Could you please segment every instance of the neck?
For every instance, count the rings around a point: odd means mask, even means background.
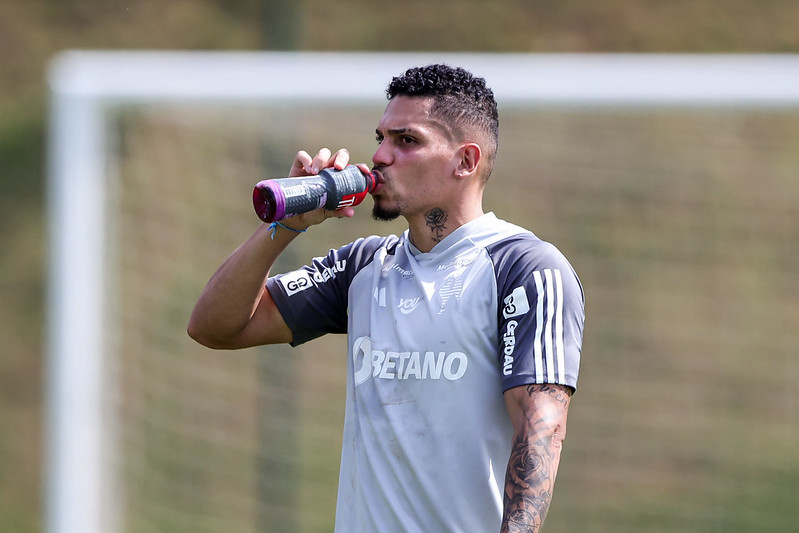
[[[409,220],[409,237],[414,246],[422,252],[429,252],[437,244],[458,228],[482,215],[482,209],[469,211],[468,213],[452,213],[441,207],[434,207],[419,217],[413,220]]]

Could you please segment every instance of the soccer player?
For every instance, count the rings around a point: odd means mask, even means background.
[[[406,219],[409,228],[399,236],[361,238],[295,271],[272,276],[269,271],[279,254],[306,229],[331,217],[352,217],[351,206],[335,211],[316,210],[284,220],[280,226],[262,226],[221,265],[200,296],[189,323],[188,334],[207,347],[227,349],[274,343],[300,344],[327,333],[348,333],[346,408],[335,529],[340,533],[539,531],[549,508],[566,430],[567,410],[577,384],[584,318],[584,294],[574,270],[558,250],[529,231],[483,212],[482,198],[497,152],[499,126],[496,100],[484,80],[458,67],[432,65],[410,69],[392,80],[387,89],[388,103],[376,129],[378,147],[371,160],[378,184],[372,193],[376,220]],[[349,163],[349,152],[323,149],[314,155],[299,151],[289,176],[315,175],[323,168],[341,169]]]

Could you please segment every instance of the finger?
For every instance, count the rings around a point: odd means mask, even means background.
[[[354,208],[350,207],[345,207],[340,209],[332,211],[327,209],[325,212],[326,217],[331,218],[349,218],[354,216],[355,212]]]
[[[301,150],[296,154],[294,162],[289,173],[289,176],[300,176],[314,174],[311,171],[312,159],[309,153],[303,150]]]
[[[314,157],[311,164],[311,172],[316,175],[322,168],[326,168],[331,158],[331,153],[330,149],[326,148],[321,148]]]
[[[350,156],[350,152],[346,148],[341,148],[331,157],[332,165],[336,170],[341,170],[349,164]]]

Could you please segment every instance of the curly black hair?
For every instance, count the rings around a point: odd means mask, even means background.
[[[488,168],[492,167],[498,145],[499,129],[498,109],[493,92],[487,85],[485,79],[474,75],[465,69],[442,64],[433,64],[425,66],[410,68],[403,74],[393,78],[385,91],[389,101],[396,96],[411,96],[430,97],[435,100],[431,110],[432,115],[442,119],[458,133],[469,127],[476,128],[486,134],[489,145],[485,147],[489,163]]]

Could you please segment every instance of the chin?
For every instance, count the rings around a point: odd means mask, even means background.
[[[398,218],[401,214],[398,208],[390,209],[383,207],[376,201],[375,201],[372,212],[373,219],[380,221],[392,221]]]

